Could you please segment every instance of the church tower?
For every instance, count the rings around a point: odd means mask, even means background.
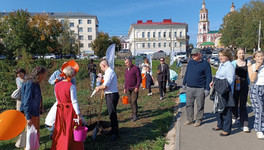
[[[230,12],[234,12],[235,10],[234,2],[232,2],[232,5],[230,9]]]
[[[206,5],[204,0],[203,0],[202,9],[200,11],[199,17],[198,30],[198,34],[202,34],[210,32],[209,31],[209,25],[208,14],[208,10],[206,9]]]

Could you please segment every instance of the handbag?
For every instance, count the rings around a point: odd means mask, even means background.
[[[16,89],[11,95],[11,98],[16,99],[20,99],[21,97],[21,88]]]
[[[27,136],[26,131],[23,131],[19,136],[17,141],[15,145],[17,148],[25,148],[26,146],[26,134]]]
[[[32,126],[27,126],[27,131],[26,146],[26,150],[37,150],[39,147],[39,143],[38,132],[35,127],[34,125],[30,125]]]

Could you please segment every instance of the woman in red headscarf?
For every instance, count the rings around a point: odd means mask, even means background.
[[[79,107],[78,100],[77,102],[76,86],[70,82],[72,77],[74,77],[78,70],[74,69],[70,65],[68,66],[63,65],[62,69],[62,73],[61,75],[64,79],[56,84],[55,87],[55,94],[58,101],[56,118],[55,122],[55,126],[51,150],[84,150],[84,144],[85,143],[81,142],[74,141],[73,134],[73,129],[76,124],[78,124],[72,119],[77,119],[77,121],[81,124],[82,118],[81,120],[82,116]]]

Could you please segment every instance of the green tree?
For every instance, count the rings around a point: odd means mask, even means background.
[[[121,50],[121,42],[119,38],[115,36],[114,35],[111,39],[111,44],[116,44],[115,52],[116,50],[116,52]]]
[[[92,43],[92,48],[94,51],[94,52],[97,56],[102,57],[106,55],[106,51],[109,45],[111,45],[112,42],[108,34],[109,33],[106,33],[100,32],[98,36],[96,38]]]
[[[244,4],[243,7],[239,10],[228,14],[224,17],[223,22],[220,29],[220,33],[222,33],[221,42],[224,46],[241,47],[245,47],[248,49],[257,49],[258,41],[259,22],[260,20],[264,22],[264,3],[263,1],[257,1],[251,0],[248,4]],[[264,41],[263,35],[264,27],[264,23],[263,23],[262,22],[261,33],[261,42],[262,44]],[[261,47],[263,50],[264,44]]]
[[[36,14],[38,15],[33,16],[29,24],[31,28],[34,39],[34,43],[33,43],[36,48],[34,52],[35,53],[37,53],[43,55],[47,53],[58,53],[60,49],[61,46],[58,40],[59,35],[63,32],[62,29],[62,24],[56,20],[56,19],[44,14],[43,15]]]
[[[12,58],[14,55],[17,56],[21,56],[22,54],[22,49],[24,48],[28,50],[26,51],[31,51],[32,49],[32,45],[31,40],[32,42],[33,38],[29,25],[30,16],[28,12],[23,10],[19,10],[9,13],[9,16],[4,16],[1,22],[0,23],[0,38],[2,39],[2,43],[3,45],[8,58]]]
[[[60,37],[59,36],[59,41],[61,45],[61,51],[60,53],[65,55],[66,54],[77,54],[78,52],[78,44],[76,39],[76,35],[72,32],[70,30],[69,26],[69,22],[70,21],[66,20],[65,21],[63,24],[63,31]]]

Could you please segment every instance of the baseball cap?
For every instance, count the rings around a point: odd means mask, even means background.
[[[196,54],[200,52],[200,49],[198,48],[193,48],[191,52],[192,56],[194,54]]]

